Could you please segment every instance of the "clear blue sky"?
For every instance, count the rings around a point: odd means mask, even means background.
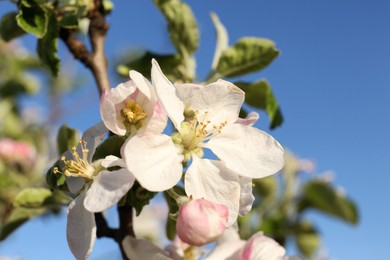
[[[264,77],[270,82],[281,105],[285,119],[284,126],[270,133],[284,145],[302,157],[315,158],[319,171],[333,170],[336,175],[336,184],[345,188],[348,195],[358,203],[361,215],[360,224],[355,228],[334,219],[312,214],[323,235],[324,247],[333,259],[390,259],[389,245],[390,215],[388,200],[390,196],[389,154],[390,138],[390,2],[385,0],[306,1],[302,0],[288,1],[257,0],[237,1],[200,1],[192,0],[187,2],[192,6],[199,23],[202,38],[200,48],[196,54],[198,61],[198,75],[205,76],[211,64],[215,44],[214,33],[209,13],[215,10],[228,30],[231,44],[241,36],[259,36],[273,39],[282,53],[272,65],[263,72],[249,75],[245,79],[252,80]],[[128,46],[144,46],[155,51],[168,52],[173,49],[165,30],[164,20],[150,1],[135,0],[131,1],[115,1],[116,8],[109,18],[112,27],[108,36],[107,49],[108,55],[115,55]],[[65,219],[36,220],[26,225],[0,246],[0,255],[16,256],[21,254],[27,259],[50,259],[56,251],[60,256],[55,259],[71,259],[65,238]],[[92,95],[93,102],[75,117],[65,122],[82,130],[100,119],[97,109],[98,99],[92,82],[83,95]],[[94,248],[98,249],[90,259],[104,259],[104,252],[116,247],[109,242],[99,241]],[[0,14],[9,9],[11,4],[0,2]],[[268,122],[265,116],[259,126],[267,130]],[[119,80],[112,76],[112,86],[116,85]],[[25,38],[28,45],[34,42],[29,38]]]

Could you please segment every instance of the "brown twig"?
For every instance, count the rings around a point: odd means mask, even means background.
[[[86,67],[90,69],[97,84],[100,96],[105,90],[110,90],[110,86],[107,67],[107,61],[104,49],[106,36],[109,27],[105,20],[101,0],[94,0],[95,7],[89,11],[87,16],[90,20],[89,31],[89,38],[91,43],[92,49],[90,52],[84,43],[75,36],[75,31],[71,29],[61,28],[60,31],[60,37],[66,45],[75,58],[81,61]]]

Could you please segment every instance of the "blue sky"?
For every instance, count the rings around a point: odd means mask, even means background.
[[[270,133],[300,157],[315,158],[319,172],[330,170],[336,173],[335,183],[343,188],[359,204],[361,218],[360,225],[353,227],[332,218],[311,214],[322,232],[324,248],[333,259],[390,259],[389,244],[390,224],[386,222],[390,217],[388,202],[390,195],[389,157],[390,107],[390,2],[383,0],[309,1],[299,0],[291,1],[251,0],[243,1],[221,0],[199,1],[186,1],[191,5],[198,20],[201,34],[201,45],[196,54],[198,61],[197,73],[202,78],[207,74],[212,60],[215,43],[214,32],[208,13],[215,11],[228,30],[231,44],[242,36],[258,36],[273,39],[282,53],[271,66],[261,72],[246,76],[247,81],[265,77],[270,82],[281,106],[285,121],[282,127]],[[111,29],[108,34],[107,51],[109,56],[116,55],[128,46],[143,47],[160,52],[168,52],[172,50],[163,19],[150,1],[135,0],[131,1],[115,1],[116,8],[109,18]],[[65,239],[65,219],[37,219],[22,228],[0,246],[0,255],[16,256],[23,255],[27,259],[44,259],[53,257],[53,250],[59,254],[61,259],[71,258]],[[68,124],[83,130],[99,120],[97,92],[91,80],[90,86],[86,87],[80,95],[91,98],[91,103],[73,117],[65,119]],[[104,259],[104,253],[115,247],[110,241],[98,241],[91,259]],[[268,131],[268,120],[263,116],[258,127]],[[1,1],[0,15],[13,6]],[[32,38],[25,37],[26,44],[33,49],[35,44]],[[112,86],[120,82],[112,76]]]

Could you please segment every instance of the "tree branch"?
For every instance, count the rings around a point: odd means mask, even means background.
[[[104,12],[101,0],[94,0],[95,7],[89,11],[87,16],[90,20],[89,31],[89,37],[93,51],[89,51],[83,42],[76,38],[74,30],[62,28],[60,30],[60,37],[66,45],[75,58],[82,62],[86,67],[90,69],[97,84],[100,96],[105,90],[110,90],[110,86],[107,67],[107,61],[104,49],[106,36],[109,27],[104,18]]]

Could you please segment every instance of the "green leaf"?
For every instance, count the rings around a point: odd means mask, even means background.
[[[220,21],[216,13],[212,12],[210,15],[215,28],[217,41],[216,39],[216,47],[212,64],[212,69],[215,70],[217,66],[218,62],[223,51],[228,48],[228,43],[229,41],[228,34],[225,27],[224,26]]]
[[[149,204],[151,199],[158,193],[154,192],[151,192],[145,189],[137,182],[135,182],[133,186],[129,191],[127,194],[127,203],[133,207],[136,211],[136,216],[139,216],[144,206],[148,205]]]
[[[239,76],[264,69],[266,67],[278,56],[279,52],[275,47],[274,42],[268,39],[262,38],[246,37],[240,39],[237,43],[222,52],[217,66],[216,71],[220,77],[234,77]]]
[[[60,65],[60,61],[57,54],[57,40],[59,31],[59,27],[54,12],[51,11],[49,21],[50,21],[50,25],[48,28],[47,32],[43,38],[38,40],[37,51],[38,55],[42,61],[50,70],[54,76],[58,75]]]
[[[179,211],[179,207],[175,199],[172,197],[166,192],[164,192],[164,196],[167,202],[169,209],[168,216],[166,224],[166,234],[168,239],[172,240],[175,238],[176,234],[176,220],[173,216],[177,215]],[[174,192],[180,195],[185,196],[186,196],[184,189],[180,187],[176,186],[174,187],[173,188]]]
[[[129,77],[129,70],[135,70],[139,72],[146,77],[150,79],[151,67],[151,61],[153,58],[156,59],[160,66],[163,70],[165,75],[173,82],[181,78],[182,74],[180,70],[181,60],[180,56],[171,54],[163,55],[148,51],[147,51],[140,54],[133,56],[127,57],[127,61],[117,67],[117,70],[120,75],[127,78]]]
[[[357,224],[359,219],[357,208],[354,202],[339,192],[333,187],[328,183],[316,180],[317,181],[311,181],[306,183],[303,189],[303,193],[297,206],[298,212],[302,213],[304,211],[308,209],[315,209],[345,221],[352,224]]]
[[[14,204],[15,207],[36,208],[42,207],[47,199],[52,196],[52,192],[48,189],[44,188],[28,188],[23,190],[15,197]]]
[[[77,129],[71,128],[64,124],[59,128],[57,136],[57,148],[58,154],[62,154],[67,151],[72,149],[72,147],[77,147],[79,138],[79,135]]]
[[[120,150],[122,146],[126,140],[126,136],[120,136],[114,135],[109,137],[102,143],[96,148],[92,161],[99,160],[97,159],[102,159],[109,155],[113,155],[119,157],[121,157]]]
[[[268,82],[263,79],[253,83],[239,82],[234,83],[245,92],[245,99],[246,103],[257,108],[259,108],[267,112],[270,122],[270,128],[273,129],[281,125],[283,121],[283,117],[280,109],[279,104],[276,99]]]
[[[2,241],[6,238],[14,231],[23,224],[30,219],[36,216],[43,214],[46,210],[45,208],[15,208],[12,212],[10,216],[0,230],[0,241]]]
[[[167,20],[168,24],[168,30],[170,34],[171,39],[176,49],[181,53],[185,52],[190,54],[196,51],[198,47],[199,43],[199,33],[196,21],[191,9],[188,5],[184,3],[180,0],[154,0],[154,2],[160,10]]]
[[[297,224],[294,228],[295,240],[298,248],[303,255],[309,258],[313,257],[314,253],[317,251],[320,245],[321,241],[320,237],[316,230],[312,225],[311,223],[306,221],[302,221],[301,223]]]
[[[25,34],[25,31],[21,29],[18,25],[16,21],[16,17],[17,13],[15,12],[11,12],[6,14],[2,17],[0,24],[0,35],[4,41],[9,41],[22,35]]]
[[[47,10],[38,4],[34,1],[21,1],[19,7],[19,11],[16,17],[17,23],[23,30],[34,35],[39,38],[42,38],[46,33],[48,28],[49,20],[49,16]]]
[[[59,23],[60,27],[72,29],[78,28],[79,23],[78,22],[79,16],[76,12],[70,11],[72,12],[67,12],[64,14],[63,15]]]

